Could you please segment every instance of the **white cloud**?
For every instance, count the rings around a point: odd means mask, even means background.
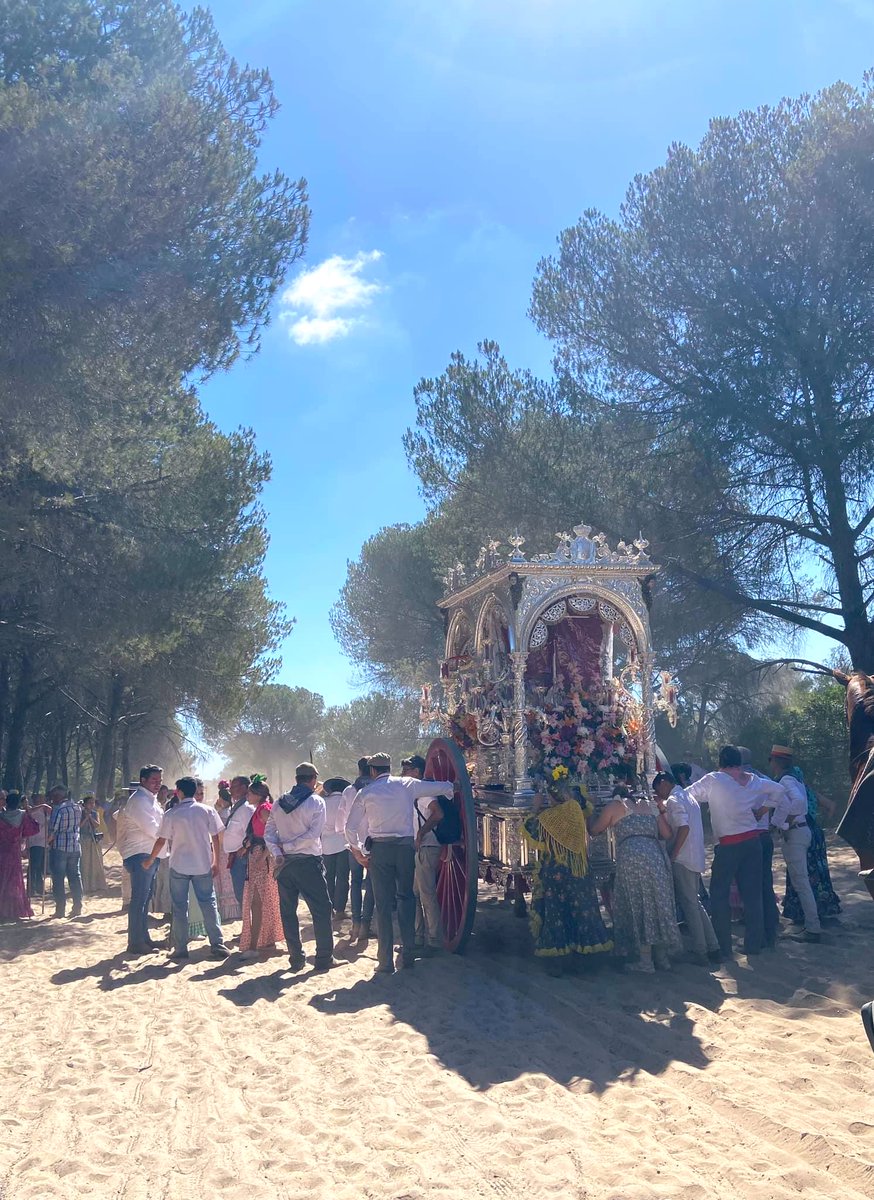
[[[280,317],[288,323],[290,337],[299,345],[323,344],[345,336],[362,320],[361,313],[383,289],[382,284],[364,278],[366,268],[382,259],[382,252],[375,250],[356,254],[352,259],[334,255],[312,268],[303,271],[282,294]]]

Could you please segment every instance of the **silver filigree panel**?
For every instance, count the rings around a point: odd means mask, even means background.
[[[635,642],[634,634],[627,624],[622,623],[619,628],[618,634],[620,639],[626,646],[630,648],[634,646]]]
[[[548,630],[547,626],[542,620],[538,620],[534,627],[530,638],[529,645],[529,650],[535,650],[545,645],[548,639]]]
[[[592,611],[595,607],[597,602],[594,597],[576,596],[572,596],[568,598],[567,603],[572,612],[579,614],[584,614]]]
[[[564,600],[561,600],[551,606],[541,613],[540,620],[544,621],[548,624],[554,624],[565,618],[567,611],[567,606]]]

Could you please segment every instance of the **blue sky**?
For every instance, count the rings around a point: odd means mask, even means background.
[[[412,390],[419,377],[440,373],[456,348],[472,353],[479,339],[495,338],[513,364],[548,372],[550,352],[525,315],[536,263],[552,250],[557,234],[590,206],[614,213],[633,174],[658,166],[672,141],[698,142],[709,119],[825,86],[840,78],[856,85],[874,58],[874,0],[414,0],[218,0],[211,5],[224,46],[239,60],[270,69],[282,107],[264,141],[263,164],[308,179],[313,219],[306,257],[288,280],[259,356],[208,382],[202,394],[206,410],[222,427],[251,426],[274,461],[274,479],[265,493],[271,536],[267,570],[273,593],[298,621],[285,647],[280,681],[322,692],[329,703],[342,703],[361,690],[332,636],[327,615],[364,540],[384,525],[418,519],[424,510],[402,452],[401,436],[414,417]]]

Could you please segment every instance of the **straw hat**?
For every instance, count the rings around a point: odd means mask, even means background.
[[[783,758],[790,759],[794,757],[794,752],[792,748],[777,744],[773,744],[769,756],[771,758]]]

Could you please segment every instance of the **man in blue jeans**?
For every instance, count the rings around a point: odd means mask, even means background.
[[[351,941],[366,944],[370,938],[371,926],[374,910],[374,901],[372,881],[369,873],[354,856],[351,850],[347,850],[350,869],[350,904],[352,920]],[[345,831],[346,820],[359,791],[370,782],[368,756],[363,756],[358,761],[358,775],[354,783],[349,785],[343,792],[343,798],[337,818],[336,832]]]
[[[229,952],[224,944],[217,908],[213,879],[218,870],[219,837],[225,827],[215,809],[194,800],[199,782],[191,776],[178,779],[175,788],[180,804],[164,813],[158,836],[150,854],[142,863],[142,871],[150,871],[164,845],[169,841],[170,890],[173,908],[171,939],[173,947],[170,960],[183,961],[188,959],[188,937],[189,883],[193,888],[202,913],[210,944],[212,957],[225,959]]]
[[[73,905],[70,916],[75,917],[81,914],[83,897],[80,865],[81,861],[80,832],[81,810],[71,796],[67,796],[64,787],[56,786],[49,791],[47,798],[52,807],[48,838],[50,849],[49,859],[55,905],[55,917],[64,917],[66,905],[65,879],[69,884]]]
[[[156,797],[162,782],[162,768],[153,764],[141,768],[139,775],[140,783],[117,813],[117,848],[131,880],[131,896],[128,912],[128,936],[127,953],[132,956],[146,954],[157,948],[157,944],[150,939],[148,928],[148,910],[158,866],[157,861],[147,870],[143,870],[143,862],[149,855],[159,832],[164,812]]]

